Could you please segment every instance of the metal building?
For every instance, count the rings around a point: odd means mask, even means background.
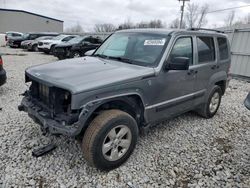
[[[0,33],[4,33],[8,31],[16,31],[25,33],[26,32],[63,32],[63,21],[45,16],[25,11],[21,10],[5,9],[0,9]]]
[[[250,24],[244,24],[246,25],[242,25],[229,28],[222,28],[228,36],[231,44],[231,49],[232,59],[231,70],[230,72],[234,75],[244,77],[249,77],[250,79]]]

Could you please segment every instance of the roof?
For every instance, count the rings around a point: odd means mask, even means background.
[[[161,34],[169,35],[172,34],[193,34],[197,35],[202,34],[206,34],[218,36],[226,36],[222,33],[216,32],[217,31],[207,30],[199,30],[181,29],[173,29],[155,28],[144,28],[140,29],[128,29],[116,31],[119,33],[128,32],[148,33]]]
[[[49,17],[34,13],[22,10],[12,9],[6,9],[0,8],[0,11],[17,12],[24,13],[40,17],[56,21],[60,22],[64,22],[64,21],[57,19]]]

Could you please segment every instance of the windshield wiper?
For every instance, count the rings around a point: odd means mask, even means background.
[[[134,61],[128,58],[122,57],[111,57],[111,56],[108,58],[116,60],[127,63],[132,64],[133,64]]]
[[[95,54],[92,56],[97,57],[104,58],[105,59],[110,57],[102,54]]]

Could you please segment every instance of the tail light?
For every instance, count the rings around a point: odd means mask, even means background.
[[[3,64],[3,61],[1,57],[0,58],[0,66],[4,65]]]
[[[5,35],[5,41],[7,41],[7,35]]]

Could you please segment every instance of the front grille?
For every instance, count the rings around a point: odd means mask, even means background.
[[[47,86],[43,84],[39,83],[35,81],[32,81],[32,84],[30,89],[31,91],[32,96],[37,99],[44,104],[48,106],[49,106],[50,100],[49,101],[50,97],[50,88]]]
[[[39,94],[39,98],[43,103],[48,104],[49,104],[49,87],[45,85],[41,84],[39,84],[39,88],[38,92]]]

